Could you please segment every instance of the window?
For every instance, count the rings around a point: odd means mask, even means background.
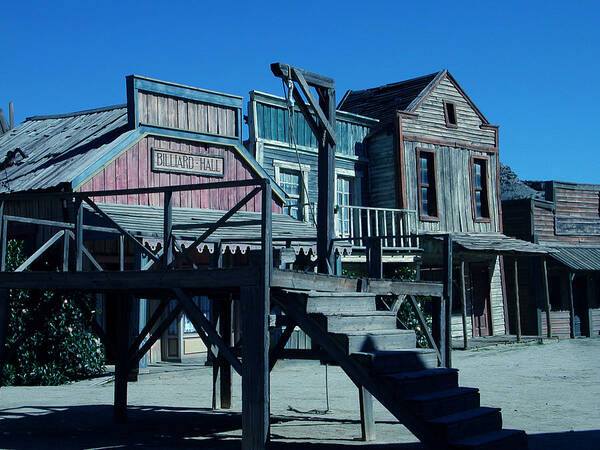
[[[445,120],[447,128],[448,127],[457,127],[457,120],[456,111],[454,103],[446,102],[445,100],[443,101]]]
[[[350,210],[342,207],[345,206],[350,206],[352,201],[352,178],[344,176],[338,175],[336,181],[336,202],[338,206],[342,206],[338,211],[337,216],[337,228],[339,236],[350,236]]]
[[[420,213],[421,220],[438,221],[435,170],[435,156],[434,152],[420,149],[417,150],[417,166],[418,190]]]
[[[291,169],[287,169],[281,168],[279,171],[279,184],[289,197],[286,206],[286,211],[293,217],[297,219],[302,219],[301,208],[301,196],[302,190],[300,179],[300,171]]]
[[[489,221],[488,187],[487,186],[487,158],[472,158],[471,162],[472,184],[472,202],[474,217],[475,221]]]

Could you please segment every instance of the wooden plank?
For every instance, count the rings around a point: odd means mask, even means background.
[[[518,267],[518,260],[515,255],[514,262],[514,278],[515,300],[516,327],[516,336],[517,342],[521,342],[521,328],[520,307],[519,290]]]
[[[294,68],[297,72],[301,73],[304,78],[309,85],[333,89],[335,87],[335,83],[333,79],[328,77],[301,69]],[[290,77],[290,70],[292,67],[286,64],[280,63],[272,63],[270,67],[273,74],[278,77],[286,79]]]
[[[68,230],[64,230],[65,232],[63,235],[63,243],[62,268],[63,272],[68,272],[69,268],[69,247],[70,235],[68,234]]]
[[[83,209],[82,200],[77,200],[74,207],[76,212],[75,223],[74,235],[75,247],[75,271],[81,271],[83,267]]]
[[[128,360],[129,336],[129,330],[131,310],[131,301],[130,297],[125,297],[117,300],[117,327],[116,331],[117,335],[116,344],[115,378],[114,385],[114,419],[116,423],[125,423],[127,420],[127,386],[129,369]]]
[[[376,439],[375,421],[373,409],[373,396],[362,386],[358,386],[359,394],[359,400],[361,424],[361,441],[375,441]]]
[[[543,292],[546,310],[546,325],[547,337],[552,337],[551,311],[550,306],[549,285],[548,281],[546,257],[541,257],[542,273],[543,288]]]
[[[163,209],[163,244],[164,250],[162,258],[163,268],[167,269],[174,259],[174,254],[172,237],[173,221],[172,215],[173,207],[173,197],[171,192],[164,192]]]
[[[461,310],[463,334],[463,346],[466,351],[468,348],[468,341],[467,318],[467,311],[466,304],[467,298],[466,294],[465,271],[465,261],[461,259],[460,266],[461,288],[461,294],[462,306]]]
[[[232,405],[232,389],[231,366],[222,354],[218,354],[213,366],[213,401],[212,403],[213,409],[230,409]],[[229,294],[227,298],[213,303],[218,317],[218,330],[222,340],[230,349],[233,345],[232,330],[232,309],[233,303]]]
[[[575,312],[574,308],[573,287],[573,282],[575,274],[569,271],[568,278],[568,286],[569,308],[569,319],[570,337],[575,339]]]
[[[444,296],[442,298],[442,306],[441,310],[442,314],[440,318],[442,328],[439,336],[444,339],[439,343],[444,356],[444,366],[448,368],[452,367],[452,323],[451,319],[452,313],[453,275],[453,270],[452,235],[448,234],[444,236],[443,265]]]
[[[17,272],[21,272],[28,268],[31,264],[49,248],[64,235],[65,231],[61,230],[55,234],[38,249],[25,261],[14,271]]]
[[[284,331],[280,337],[277,343],[274,347],[270,349],[269,356],[269,370],[271,372],[283,351],[291,336],[295,329],[296,323],[291,323],[286,326]]]
[[[412,295],[408,295],[407,297],[417,317],[420,326],[425,335],[426,340],[431,347],[436,353],[439,361],[442,365],[442,354],[438,345],[435,340],[433,335],[421,310],[418,305],[417,301]]]

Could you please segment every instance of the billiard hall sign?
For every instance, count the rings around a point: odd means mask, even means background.
[[[151,150],[151,170],[155,172],[165,172],[218,177],[224,177],[224,158],[220,156],[184,153],[176,151],[153,148]]]

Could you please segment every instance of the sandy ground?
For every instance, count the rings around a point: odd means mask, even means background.
[[[113,425],[111,404],[114,389],[109,377],[84,381],[65,386],[4,388],[0,389],[0,448],[21,449],[54,448],[70,449],[89,448],[239,448],[241,432],[241,381],[234,375],[233,410],[216,413],[211,411],[211,369],[197,359],[181,365],[156,365],[136,383],[129,384],[129,424]],[[482,405],[502,407],[505,427],[525,429],[529,435],[530,449],[600,449],[600,339],[576,339],[546,344],[510,345],[454,352],[454,366],[460,369],[460,385],[480,387]],[[282,361],[275,367],[271,378],[272,447],[284,449],[306,448],[323,449],[360,445],[365,448],[386,450],[394,448],[409,450],[423,448],[412,435],[377,403],[375,409],[377,440],[368,444],[361,442],[357,390],[338,367],[328,367],[329,409],[326,413],[325,366],[306,361]]]

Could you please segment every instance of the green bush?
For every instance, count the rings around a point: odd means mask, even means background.
[[[4,372],[3,383],[7,385],[56,385],[96,375],[104,371],[104,357],[99,339],[90,332],[90,323],[93,318],[91,313],[86,314],[79,309],[73,300],[77,294],[63,295],[49,291],[31,291],[11,289],[9,295],[10,318],[7,342],[9,347],[24,333],[33,326],[36,330],[23,341],[6,366]],[[8,244],[7,259],[7,270],[13,270],[25,260],[21,243],[11,239]],[[91,312],[94,308],[94,303],[83,295],[79,295],[90,307]],[[42,314],[44,319],[38,320]]]

